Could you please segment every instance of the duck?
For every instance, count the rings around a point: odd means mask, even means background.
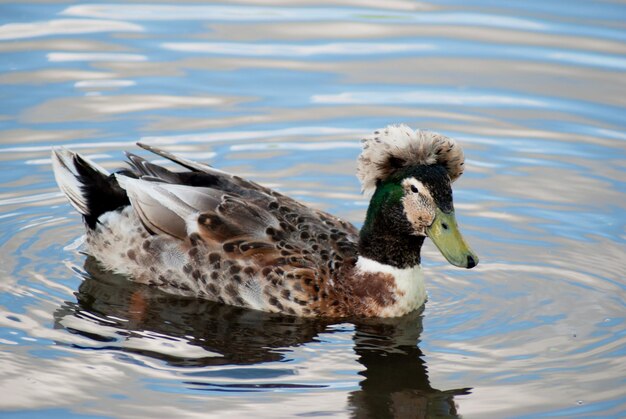
[[[308,206],[275,190],[206,164],[193,161],[144,143],[138,146],[178,165],[179,170],[171,170],[132,153],[126,152],[128,167],[111,173],[86,157],[65,148],[54,148],[52,152],[53,173],[59,188],[82,217],[86,228],[85,243],[87,254],[93,256],[103,269],[168,293],[266,312],[305,317],[348,318],[400,317],[421,308],[427,299],[421,262],[421,248],[427,236],[452,266],[474,268],[479,260],[460,233],[453,205],[452,185],[464,172],[464,155],[461,146],[454,140],[441,134],[400,124],[388,126],[364,137],[356,171],[363,191],[370,199],[364,222],[360,231],[352,224],[328,213]]]

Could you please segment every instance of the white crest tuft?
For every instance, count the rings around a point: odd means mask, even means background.
[[[401,125],[391,125],[384,129],[375,132],[362,140],[362,151],[358,159],[357,174],[364,192],[369,193],[374,191],[378,181],[384,181],[399,170],[409,166],[441,164],[445,167],[452,182],[459,178],[463,174],[464,155],[460,146],[452,139],[434,132],[419,130],[413,130],[402,123]]]

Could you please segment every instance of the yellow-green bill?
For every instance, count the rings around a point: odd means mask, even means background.
[[[447,260],[452,264],[459,267],[472,268],[477,265],[479,260],[477,256],[465,241],[459,230],[456,220],[454,212],[446,213],[437,208],[435,219],[432,225],[427,229],[427,234]]]

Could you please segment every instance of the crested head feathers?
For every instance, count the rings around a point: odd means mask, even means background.
[[[362,140],[362,151],[358,159],[357,170],[357,176],[361,183],[363,191],[367,193],[372,192],[376,188],[378,181],[384,181],[397,172],[407,167],[422,165],[432,165],[439,164],[444,166],[452,182],[459,178],[463,172],[464,156],[462,149],[454,140],[433,132],[421,130],[413,130],[407,126],[403,125],[391,125],[384,129],[375,132]]]

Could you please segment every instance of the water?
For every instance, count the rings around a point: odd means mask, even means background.
[[[371,2],[366,0],[292,3],[269,1],[228,3],[108,3],[23,2],[0,5],[0,247],[0,407],[3,417],[244,417],[345,416],[366,417],[626,417],[625,251],[626,93],[626,5],[612,1],[403,1]],[[171,297],[99,271],[81,251],[82,223],[55,186],[48,153],[52,145],[66,145],[113,169],[138,139],[249,177],[361,226],[367,204],[354,175],[360,135],[397,121],[436,130],[460,140],[467,155],[466,174],[454,185],[457,215],[465,235],[480,256],[482,265],[471,271],[455,269],[428,242],[423,253],[429,299],[424,311],[396,320],[335,323],[281,317]]]

